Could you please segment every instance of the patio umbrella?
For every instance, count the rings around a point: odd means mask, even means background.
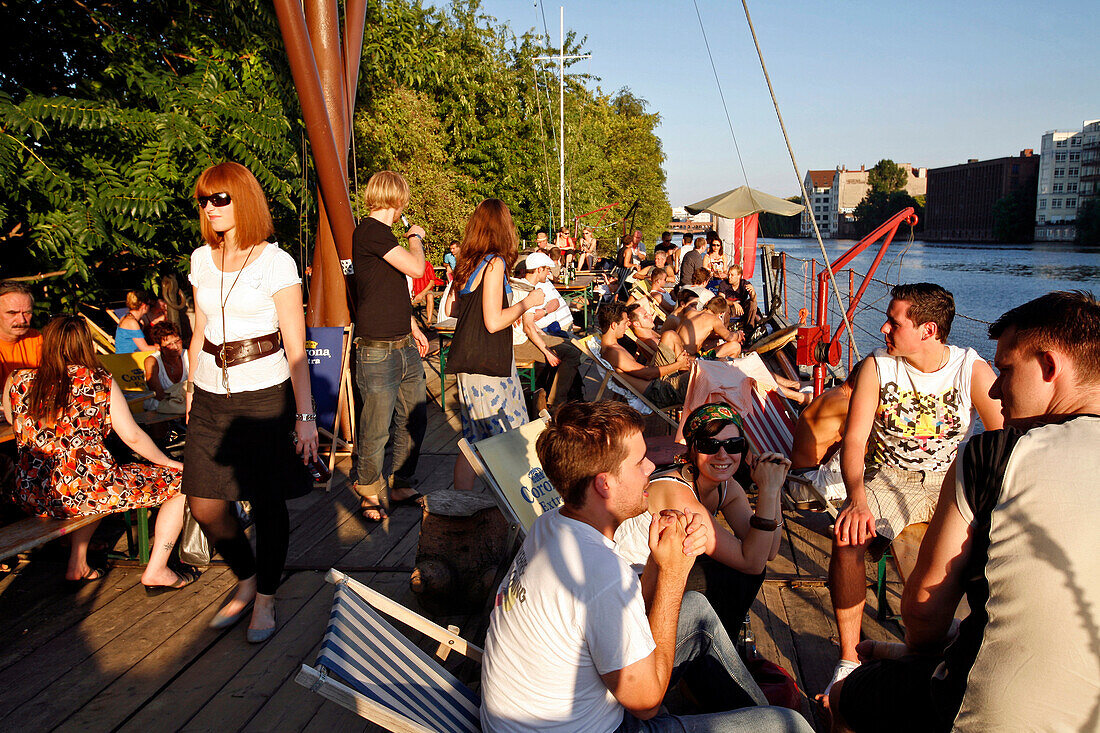
[[[741,266],[745,279],[751,279],[754,273],[758,227],[758,213],[767,212],[790,217],[804,211],[804,206],[750,188],[746,185],[686,206],[687,211],[693,214],[707,212],[722,218],[733,220],[733,237],[727,244],[732,245],[733,262]]]
[[[800,213],[804,210],[804,206],[745,186],[713,196],[685,207],[691,214],[706,212],[730,219],[736,219],[760,212],[767,212],[785,216],[792,216]]]

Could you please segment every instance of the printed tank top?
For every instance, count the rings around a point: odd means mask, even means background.
[[[971,380],[974,363],[981,358],[975,350],[950,346],[946,365],[934,372],[926,373],[919,371],[903,358],[889,356],[885,348],[876,349],[873,354],[878,373],[880,390],[878,406],[872,430],[867,465],[871,467],[890,466],[909,471],[945,472],[953,461],[959,445],[967,436],[973,423],[973,410],[971,400]]]

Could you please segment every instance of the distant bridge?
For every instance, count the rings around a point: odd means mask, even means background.
[[[699,222],[671,221],[668,226],[668,231],[674,234],[682,234],[686,233],[701,234],[714,227],[713,223],[705,222]]]

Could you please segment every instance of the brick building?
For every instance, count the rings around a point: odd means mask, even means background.
[[[980,161],[973,159],[966,163],[930,169],[928,173],[928,183],[924,217],[924,239],[932,241],[951,241],[982,242],[995,241],[993,207],[998,200],[1022,188],[1034,186],[1037,179],[1040,159],[1029,148],[1016,156]]]

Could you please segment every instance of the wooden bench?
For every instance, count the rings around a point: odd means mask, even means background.
[[[0,528],[0,560],[28,551],[99,520],[105,515],[91,515],[71,519],[63,520],[40,517],[28,517]]]

